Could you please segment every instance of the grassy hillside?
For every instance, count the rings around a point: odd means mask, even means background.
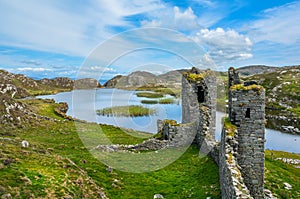
[[[110,174],[107,170],[107,166],[95,159],[83,145],[79,137],[73,122],[63,119],[54,112],[55,108],[59,105],[43,100],[30,100],[23,102],[32,107],[40,114],[57,119],[57,121],[42,120],[24,128],[10,127],[0,129],[0,174],[1,178],[0,195],[9,193],[15,198],[38,198],[99,198],[105,195],[110,198],[152,198],[154,194],[159,193],[168,198],[220,198],[220,193],[218,177],[218,168],[210,158],[199,158],[198,149],[194,146],[190,147],[182,157],[172,164],[163,169],[153,172],[138,174],[127,173],[115,170]],[[266,188],[270,189],[279,198],[299,198],[300,170],[293,165],[287,164],[275,158],[282,157],[300,159],[300,155],[273,151],[266,151]],[[113,143],[128,144],[141,143],[145,138],[139,138],[130,136],[117,127],[106,125],[101,125],[102,130]],[[92,132],[98,130],[100,125],[88,123],[81,123],[81,132]],[[292,190],[285,190],[283,183],[287,182],[293,186]],[[27,140],[30,146],[26,148],[21,146],[21,140]],[[142,136],[141,132],[139,137],[150,137],[146,134]]]
[[[291,67],[279,68],[274,72],[265,73],[249,76],[242,78],[245,80],[256,80],[259,84],[263,85],[266,90],[266,116],[268,120],[267,127],[278,129],[284,131],[288,131],[285,126],[291,126],[300,129],[300,66]],[[293,133],[297,133],[294,129]]]
[[[60,110],[65,108],[63,104],[55,104],[53,100],[23,99],[16,99],[12,97],[16,87],[20,97],[32,93],[30,84],[22,84],[20,79],[16,81],[11,74],[4,75],[0,72],[1,78],[6,78],[4,84],[10,84],[14,83],[18,86],[0,89],[6,93],[0,95],[0,197],[27,198],[124,198],[153,198],[154,194],[160,193],[166,198],[220,198],[220,192],[217,166],[209,157],[199,158],[199,151],[196,146],[191,146],[183,156],[169,166],[154,172],[135,174],[118,171],[108,172],[108,167],[92,156],[82,143],[77,131],[79,127],[85,138],[95,140],[95,145],[105,135],[114,144],[133,144],[140,143],[147,138],[149,134],[132,131],[127,132],[119,128],[113,126],[82,122],[77,127],[71,118],[61,116]],[[293,165],[284,162],[276,158],[300,159],[299,155],[282,152],[266,151],[265,187],[269,189],[279,198],[300,198],[299,164]],[[294,102],[298,100],[297,96],[299,91],[298,86],[299,71],[293,69],[294,71],[276,73],[269,77],[273,80],[268,83],[269,75],[248,77],[259,81],[266,87],[268,99],[275,92],[275,101],[279,100],[295,108],[290,108],[278,103],[279,107],[270,110],[297,116],[297,103],[290,102],[284,99],[285,95],[291,94]],[[275,87],[267,85],[281,85],[283,89],[278,86],[278,91],[269,91]],[[29,147],[22,147],[22,140],[29,141]],[[285,182],[293,186],[289,191],[283,186]],[[97,140],[94,133],[99,131],[100,126],[103,132],[97,135]],[[227,79],[223,74],[221,83]],[[218,92],[224,93],[222,85]],[[268,101],[267,105],[277,107]],[[33,89],[38,92],[40,87]],[[11,76],[10,80],[7,76]],[[285,93],[287,89],[289,93]]]
[[[218,169],[214,162],[209,158],[199,158],[198,149],[193,146],[179,159],[174,163],[163,169],[153,172],[138,174],[127,173],[115,170],[110,174],[107,170],[107,166],[95,159],[83,145],[77,133],[74,122],[63,119],[53,111],[59,106],[48,100],[27,100],[22,102],[36,112],[49,118],[55,118],[55,120],[40,120],[27,125],[23,124],[22,128],[17,126],[6,127],[1,124],[0,139],[0,174],[1,178],[0,195],[6,194],[10,194],[15,198],[26,198],[30,197],[35,198],[39,197],[44,198],[99,198],[105,194],[108,198],[153,198],[154,194],[159,193],[163,195],[167,198],[203,198],[207,197],[220,198],[220,193],[218,177]],[[110,138],[113,143],[128,144],[133,144],[142,142],[145,138],[139,138],[130,136],[120,129],[116,127],[105,125],[101,125],[101,127],[106,136]],[[82,132],[92,132],[98,130],[100,125],[87,123],[81,123],[80,127]],[[29,147],[25,148],[21,146],[21,140],[25,140],[29,142]],[[146,133],[143,137],[149,137]]]
[[[300,198],[300,155],[298,154],[293,154],[285,152],[275,151],[271,151],[267,150],[265,156],[265,188],[271,190],[273,194],[280,198]],[[287,158],[289,159],[298,160],[299,162],[298,164],[290,164],[277,158]],[[284,185],[285,181],[286,182],[293,186],[290,190],[286,189]]]

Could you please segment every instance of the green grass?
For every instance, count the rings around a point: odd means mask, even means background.
[[[75,198],[98,198],[102,187],[108,197],[113,199],[140,198],[153,198],[153,194],[160,193],[166,198],[220,198],[220,192],[217,165],[208,157],[200,158],[197,146],[191,146],[178,160],[164,168],[152,172],[137,174],[115,170],[111,173],[107,172],[107,166],[100,162],[92,156],[88,149],[99,144],[107,144],[104,138],[109,138],[109,143],[132,144],[140,143],[152,135],[107,125],[100,125],[93,123],[75,123],[71,121],[65,121],[57,122],[45,120],[41,120],[31,125],[13,129],[1,126],[0,137],[0,189],[5,191],[0,194],[10,193],[13,198],[61,198],[65,196],[71,196]],[[299,198],[300,170],[275,159],[281,157],[300,159],[300,155],[283,152],[270,151],[266,150],[266,156],[265,187],[269,189],[279,198]],[[54,110],[57,105],[46,100],[21,101],[28,104],[35,111],[48,117],[58,117]],[[292,190],[284,190],[283,182],[287,182],[293,186]],[[21,147],[21,140],[27,140],[31,146],[27,148]],[[91,145],[87,148],[83,145],[82,140],[89,140]],[[10,164],[4,164],[8,159],[12,160]],[[13,139],[11,140],[1,139],[3,137]],[[114,179],[119,180],[113,186]]]
[[[139,174],[128,173],[115,170],[111,173],[107,172],[107,166],[103,164],[93,157],[83,144],[81,139],[91,141],[91,146],[95,146],[99,144],[106,144],[105,137],[109,139],[111,143],[128,144],[140,143],[151,135],[140,132],[130,131],[107,125],[100,125],[93,123],[76,123],[69,121],[55,122],[46,120],[42,120],[30,126],[19,129],[14,129],[11,136],[7,136],[6,131],[13,131],[5,127],[0,133],[0,137],[4,136],[13,139],[12,141],[0,140],[0,174],[1,182],[0,186],[5,189],[5,193],[10,193],[16,199],[20,193],[20,198],[38,197],[45,198],[61,198],[68,195],[74,198],[99,198],[99,194],[100,188],[103,188],[107,196],[112,199],[127,198],[153,198],[154,194],[159,193],[165,196],[165,198],[220,198],[220,193],[218,175],[218,169],[215,163],[208,157],[200,159],[197,147],[193,146],[187,150],[185,154],[176,161],[168,166],[157,171]],[[30,106],[35,107],[38,112],[45,114],[46,117],[55,116],[54,107],[57,105],[46,102],[43,106],[43,100],[30,100]],[[30,143],[30,148],[21,148],[21,140],[26,140]],[[7,159],[12,159],[12,163],[9,166],[2,163]],[[112,185],[115,178],[118,182],[115,187]],[[25,180],[30,178],[31,184]]]
[[[71,90],[71,89],[56,88],[47,87],[45,88],[41,89],[43,90],[39,90],[40,88],[38,90],[32,89],[27,89],[27,90],[32,96],[47,95],[51,95],[56,94],[60,92],[67,92]]]
[[[128,106],[118,106],[101,109],[96,111],[98,115],[108,116],[127,117],[136,117],[147,116],[156,114],[156,110],[154,109],[141,106],[137,105],[132,105]]]
[[[141,103],[144,104],[158,104],[158,101],[156,100],[141,100]]]
[[[164,97],[164,95],[160,93],[150,92],[138,92],[136,93],[137,97],[153,98],[160,98]]]
[[[283,158],[300,159],[300,154],[293,154],[285,152],[278,151],[274,151],[266,150],[265,157],[265,188],[269,189],[274,194],[279,198],[300,198],[300,169],[276,159],[277,158]],[[292,189],[287,191],[284,187],[284,181],[292,185]]]
[[[141,100],[141,103],[144,104],[172,104],[176,103],[176,100],[173,98],[162,98],[164,99],[154,100]]]
[[[160,99],[159,102],[159,104],[172,104],[176,103],[176,100],[172,98],[163,98],[165,99]]]
[[[298,105],[294,108],[288,109],[289,111],[293,113],[298,117],[300,117],[300,105]]]
[[[181,87],[180,89],[176,88],[157,88],[152,91],[154,91],[158,93],[164,94],[165,95],[169,95],[179,98],[181,95]]]
[[[175,88],[170,85],[170,86],[165,87],[159,86],[149,86],[145,87],[147,86],[136,88],[132,89],[134,90],[139,91],[151,91],[164,95],[169,95],[173,96],[177,98],[179,98],[181,94],[181,88]]]

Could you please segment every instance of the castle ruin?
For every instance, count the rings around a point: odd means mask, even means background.
[[[193,142],[199,146],[201,152],[210,155],[219,166],[220,181],[222,196],[223,199],[234,198],[250,198],[259,199],[264,198],[264,154],[265,132],[265,91],[263,87],[252,81],[242,83],[237,72],[234,68],[230,68],[228,72],[228,118],[224,118],[224,124],[222,132],[222,138],[220,142],[215,141],[217,84],[214,72],[209,70],[201,71],[195,67],[183,75],[182,86],[182,125],[168,120],[158,122],[158,130],[163,133],[164,139],[168,140],[175,145],[187,144],[188,136],[194,136],[195,138]]]

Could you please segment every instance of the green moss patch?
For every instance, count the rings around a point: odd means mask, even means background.
[[[167,124],[171,125],[172,126],[179,126],[179,125],[176,120],[164,120],[164,123]]]
[[[231,136],[232,137],[234,136],[237,129],[237,127],[233,124],[231,122],[228,117],[225,117],[223,120],[225,129],[226,129],[228,133],[227,132],[227,136]]]

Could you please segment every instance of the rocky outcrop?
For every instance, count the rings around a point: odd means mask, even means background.
[[[0,70],[0,94],[6,94],[13,95],[12,98],[24,98],[33,95],[46,94],[50,94],[52,90],[53,92],[71,90],[76,86],[77,89],[89,89],[100,88],[101,84],[95,79],[89,78],[85,78],[77,80],[73,80],[69,78],[63,77],[59,77],[52,79],[45,78],[40,80],[35,80],[24,75],[18,74],[13,74],[8,72],[4,70]]]
[[[86,78],[75,80],[69,79],[71,78],[61,77],[56,77],[58,78],[50,79],[45,78],[41,80],[38,80],[38,82],[44,85],[49,86],[62,88],[71,89],[89,89],[100,88],[101,86],[101,84],[95,79],[90,78]]]
[[[43,85],[47,86],[58,87],[72,89],[74,85],[74,80],[69,79],[71,78],[61,77],[56,77],[58,78],[51,79],[45,78],[41,80],[38,80],[36,81]]]
[[[122,79],[121,78],[125,77],[121,75],[118,75],[114,77],[106,82],[103,86],[107,88],[113,88],[117,87],[118,82]]]
[[[100,83],[95,79],[91,78],[82,78],[84,79],[75,80],[74,89],[94,89],[102,87]]]

